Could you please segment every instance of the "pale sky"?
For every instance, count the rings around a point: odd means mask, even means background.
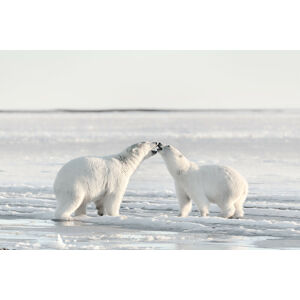
[[[137,108],[195,108],[204,109],[215,108],[219,109],[260,108],[300,108],[300,51],[0,51],[0,109],[52,109],[59,108],[82,109]]]

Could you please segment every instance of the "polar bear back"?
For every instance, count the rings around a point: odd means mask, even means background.
[[[237,198],[247,193],[248,189],[248,184],[244,177],[231,167],[218,165],[202,165],[197,168],[197,172],[200,176],[199,177],[204,192],[207,198],[212,202],[219,202],[226,198]]]
[[[114,189],[116,184],[114,179],[118,178],[116,172],[120,172],[118,168],[114,167],[119,162],[115,159],[102,157],[82,157],[71,160],[61,168],[56,177],[54,184],[54,191],[56,195],[68,193],[85,193],[88,198],[95,198],[99,192],[105,190],[110,190]]]

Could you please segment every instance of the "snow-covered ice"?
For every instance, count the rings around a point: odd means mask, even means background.
[[[0,113],[0,248],[19,249],[254,249],[261,248],[300,249],[300,111],[204,111],[200,112],[122,112],[100,113]],[[52,222],[55,205],[52,187],[55,176],[60,167],[72,158],[88,155],[106,155],[119,152],[129,145],[144,140],[157,141],[172,144],[179,149],[190,159],[203,164],[217,163],[232,166],[247,178],[249,185],[249,195],[245,205],[245,218],[238,220],[218,218],[218,207],[212,205],[209,217],[201,218],[195,206],[188,218],[178,218],[178,205],[174,191],[173,182],[159,154],[143,163],[131,179],[121,207],[121,217],[98,217],[92,203],[88,209],[88,216],[69,222]]]

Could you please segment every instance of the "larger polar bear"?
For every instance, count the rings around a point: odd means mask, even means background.
[[[170,173],[174,179],[177,197],[179,201],[180,209],[180,216],[184,217],[188,216],[192,206],[192,200],[196,203],[202,216],[206,216],[209,212],[209,203],[215,203],[221,208],[221,216],[227,218],[240,218],[244,216],[243,205],[248,193],[248,185],[246,180],[235,170],[229,167],[217,165],[204,165],[200,166],[188,160],[181,152],[171,145],[163,146],[160,142],[158,151],[162,156]]]
[[[143,160],[157,153],[157,142],[142,142],[129,147],[119,154],[105,157],[81,157],[70,161],[61,168],[56,177],[54,184],[54,191],[57,201],[57,205],[55,213],[55,220],[70,220],[73,212],[75,216],[86,214],[86,207],[89,202],[95,202],[99,215],[107,214],[111,216],[115,216],[119,215],[119,209],[128,183],[131,176]]]

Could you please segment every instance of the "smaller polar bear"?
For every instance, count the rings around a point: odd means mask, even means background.
[[[209,204],[214,203],[218,205],[221,210],[221,216],[227,218],[240,218],[244,216],[243,205],[248,193],[248,185],[246,180],[235,170],[229,167],[217,165],[204,165],[200,166],[190,161],[179,151],[174,147],[170,145],[163,146],[161,143],[158,143],[158,150],[165,162],[167,167],[175,182],[176,194],[179,201],[180,208],[180,212],[179,216],[184,217],[188,216],[192,207],[192,199],[199,209],[202,216],[206,216],[209,212]]]
[[[103,157],[82,157],[74,159],[65,164],[60,170],[57,175],[54,184],[54,191],[57,201],[57,205],[55,213],[55,220],[70,220],[73,212],[75,216],[86,214],[86,207],[89,202],[94,202],[100,216],[107,214],[111,216],[118,216],[121,202],[130,178],[142,161],[156,154],[157,152],[157,142],[142,142],[132,145],[119,154]]]

